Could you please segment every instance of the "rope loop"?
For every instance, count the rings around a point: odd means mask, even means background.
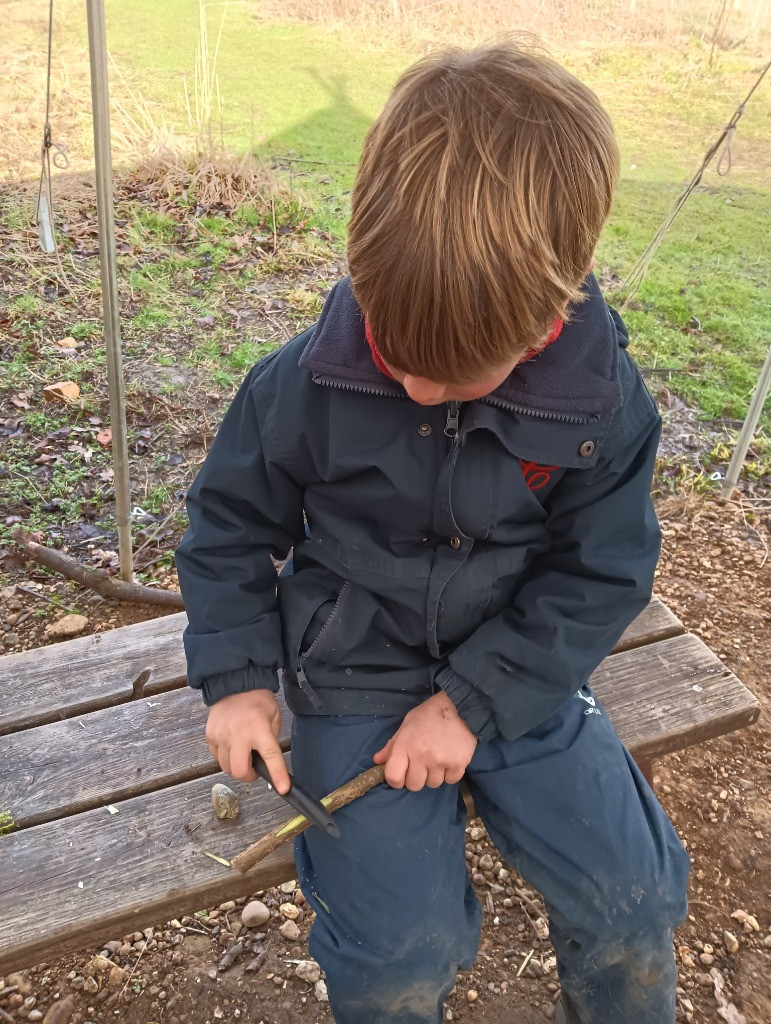
[[[719,176],[727,176],[730,172],[732,165],[732,152],[731,147],[734,136],[736,132],[736,124],[730,124],[725,128],[726,135],[720,158],[716,169]]]

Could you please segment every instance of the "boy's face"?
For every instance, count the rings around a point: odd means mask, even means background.
[[[386,363],[387,368],[392,375],[404,388],[410,398],[418,404],[430,406],[452,401],[466,402],[481,398],[496,390],[510,374],[520,360],[514,358],[511,362],[490,370],[483,380],[466,384],[440,383],[406,373]]]

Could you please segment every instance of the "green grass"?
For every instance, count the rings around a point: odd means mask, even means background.
[[[342,250],[355,167],[365,133],[399,74],[419,53],[393,40],[368,38],[351,25],[344,31],[262,20],[256,2],[228,6],[217,65],[224,112],[213,131],[237,152],[251,148],[274,163],[291,196],[272,205],[245,204],[229,216],[208,213],[195,217],[195,239],[183,237],[175,211],[140,202],[124,203],[119,215],[132,253],[119,255],[119,274],[132,306],[122,325],[126,352],[164,366],[202,363],[214,383],[230,390],[266,349],[266,338],[235,336],[225,299],[234,306],[255,282],[277,275],[271,294],[285,299],[299,329],[319,312],[319,291],[283,281],[292,238],[274,255],[275,231],[300,232],[305,249],[327,244],[306,234],[307,226],[329,233]],[[673,371],[666,385],[712,417],[743,417],[771,336],[769,217],[771,205],[767,168],[771,162],[767,82],[748,104],[733,143],[733,169],[729,178],[718,177],[713,166],[668,233],[626,317],[636,358],[644,366]],[[624,278],[647,245],[670,206],[758,75],[759,61],[739,51],[721,54],[716,67],[708,67],[708,49],[696,42],[677,51],[653,46],[607,49],[582,47],[555,55],[598,93],[615,121],[622,153],[622,178],[614,211],[598,248],[599,268]],[[182,77],[191,85],[198,26],[195,0],[114,0],[108,11],[108,43],[112,56],[156,119],[188,133]],[[7,369],[5,385],[24,386],[34,368],[39,377],[69,366],[61,360],[39,364],[34,340],[46,329],[46,305],[31,286],[8,306],[23,346]],[[73,0],[63,0],[72,15],[58,24],[59,44],[85,53],[85,19]],[[89,344],[98,342],[100,323],[90,312],[78,312],[65,332]],[[237,238],[243,234],[265,251],[250,265],[231,270],[243,253]],[[15,232],[25,225],[25,214],[11,203],[0,211],[3,222]],[[210,8],[209,35],[213,51],[222,6]],[[174,197],[180,215],[190,221],[192,197]],[[89,372],[77,375],[90,402]],[[147,392],[144,383],[132,384],[138,402]],[[702,324],[698,333],[686,332],[692,316]],[[766,431],[771,430],[771,408],[762,419]],[[115,92],[127,97],[113,74]],[[214,321],[203,329],[197,321],[211,317]],[[170,343],[183,335],[186,348]]]

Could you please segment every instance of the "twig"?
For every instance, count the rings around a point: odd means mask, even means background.
[[[300,815],[283,824],[232,859],[231,866],[244,873],[284,843],[290,840],[310,826],[308,819]],[[385,781],[385,767],[380,765],[367,770],[337,789],[321,801],[329,812],[337,810],[363,795],[371,789]]]
[[[94,591],[102,596],[130,603],[152,604],[175,609],[184,609],[184,603],[180,593],[173,591],[158,590],[135,583],[129,583],[114,579],[102,571],[83,567],[73,559],[59,551],[44,546],[33,541],[24,530],[20,529],[13,534],[13,538],[32,560]]]
[[[16,583],[16,590],[23,593],[48,602],[73,614],[79,614],[78,609],[65,605],[61,602],[46,595],[24,587]]]
[[[145,950],[148,944],[146,940],[144,945],[140,951],[136,961],[120,993],[119,999],[122,999],[129,984],[137,968]]]

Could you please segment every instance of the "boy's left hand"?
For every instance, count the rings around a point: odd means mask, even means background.
[[[385,779],[392,788],[405,788],[417,792],[424,787],[437,788],[446,782],[451,784],[459,782],[472,758],[478,741],[460,716],[453,702],[445,693],[440,692],[409,712],[390,741],[373,756],[374,763],[386,765]]]

